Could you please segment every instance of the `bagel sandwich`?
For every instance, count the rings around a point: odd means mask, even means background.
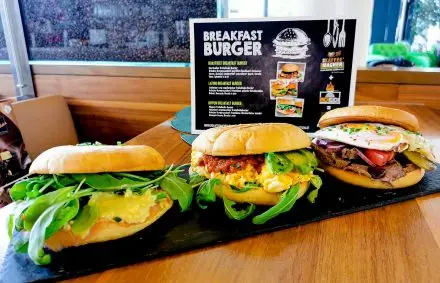
[[[199,186],[196,195],[197,204],[204,210],[210,202],[215,202],[217,197],[223,200],[226,214],[231,218],[237,220],[242,220],[253,213],[257,205],[271,207],[263,213],[253,217],[252,222],[256,224],[262,224],[278,215],[291,209],[296,200],[302,197],[308,190],[311,184],[317,187],[308,194],[309,201],[314,202],[322,182],[320,178],[313,173],[318,164],[314,154],[307,148],[312,144],[309,136],[299,128],[290,124],[280,123],[266,123],[264,124],[248,124],[220,127],[206,130],[196,138],[192,145],[191,162],[191,184]]]
[[[82,146],[61,146],[49,149],[41,154],[35,159],[30,168],[31,177],[18,182],[8,191],[15,204],[15,209],[9,220],[9,232],[16,252],[27,253],[37,266],[51,263],[51,255],[44,251],[44,247],[56,252],[66,248],[118,239],[132,235],[144,229],[156,221],[172,207],[174,200],[178,200],[182,212],[189,207],[192,197],[192,188],[176,175],[179,171],[172,166],[166,167],[163,157],[152,147],[137,145],[119,145],[115,146],[99,145],[86,145]]]

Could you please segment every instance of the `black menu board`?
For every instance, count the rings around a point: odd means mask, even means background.
[[[191,51],[192,133],[199,133],[203,130],[221,125],[262,122],[282,122],[295,124],[307,132],[316,132],[318,119],[328,110],[353,104],[356,73],[353,62],[355,51],[356,19],[308,19],[195,19],[190,21]]]

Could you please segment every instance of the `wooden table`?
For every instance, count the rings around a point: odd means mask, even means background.
[[[436,194],[380,208],[317,222],[285,230],[262,235],[217,246],[198,250],[130,266],[111,270],[71,280],[68,282],[268,282],[434,282],[440,282],[440,195]],[[128,144],[146,144],[154,147],[164,155],[167,163],[181,164],[189,162],[191,148],[181,140],[178,133],[169,127],[169,122],[165,122],[132,139]],[[421,124],[423,134],[438,146],[435,153],[440,154],[440,113],[423,106],[399,106],[417,115]],[[1,237],[0,247],[4,248],[8,241]]]

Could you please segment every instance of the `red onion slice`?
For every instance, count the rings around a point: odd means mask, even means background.
[[[374,167],[376,166],[369,158],[364,155],[362,151],[357,148],[355,148],[357,153],[361,159],[371,166]]]
[[[328,140],[320,139],[316,139],[315,142],[316,145],[326,147],[328,143]]]
[[[326,150],[332,152],[338,151],[342,150],[345,146],[344,144],[333,145],[329,144],[328,146],[327,144]]]
[[[336,141],[324,139],[316,139],[315,138],[314,143],[320,146],[326,147],[329,146],[345,146],[345,144]]]

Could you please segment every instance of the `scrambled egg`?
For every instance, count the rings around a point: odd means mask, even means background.
[[[245,187],[246,182],[256,182],[261,185],[266,192],[273,193],[281,192],[289,189],[293,185],[302,182],[307,182],[312,178],[313,174],[304,175],[295,172],[291,172],[284,174],[274,174],[270,172],[266,165],[263,165],[260,174],[249,164],[244,170],[240,170],[234,173],[225,174],[213,172],[211,173],[207,172],[206,168],[202,166],[197,166],[199,158],[204,154],[197,152],[192,152],[192,157],[191,162],[193,171],[207,178],[215,178],[220,179],[223,183],[235,186],[239,188]]]
[[[156,197],[151,192],[151,190],[147,190],[143,195],[127,194],[123,196],[116,195],[112,193],[98,192],[93,194],[89,201],[89,205],[95,205],[98,209],[99,213],[99,217],[108,220],[113,220],[116,218],[121,219],[121,221],[130,224],[141,223],[145,221],[149,215],[150,211],[150,208],[156,205]]]

